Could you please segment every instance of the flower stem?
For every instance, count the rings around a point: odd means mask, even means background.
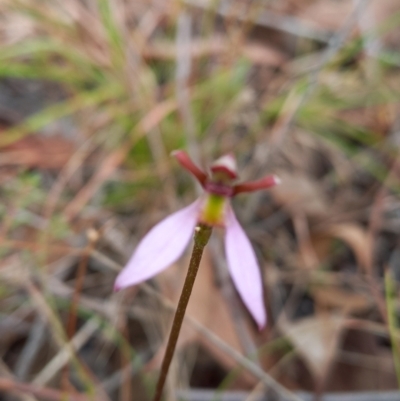
[[[159,378],[157,383],[156,390],[153,401],[160,401],[171,361],[173,356],[179,335],[185,313],[195,280],[202,256],[205,247],[211,235],[212,227],[200,223],[195,230],[194,241],[194,245],[187,274],[175,314],[167,346],[162,364]]]

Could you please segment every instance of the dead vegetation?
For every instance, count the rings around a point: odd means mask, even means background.
[[[269,317],[268,328],[259,333],[241,304],[227,276],[220,236],[214,233],[195,286],[169,380],[166,399],[175,400],[184,388],[187,399],[209,399],[192,389],[205,388],[215,391],[214,399],[232,399],[244,389],[248,399],[298,400],[300,389],[316,393],[370,391],[380,392],[397,389],[400,378],[399,316],[400,244],[399,158],[400,130],[400,7],[397,0],[219,1],[152,2],[113,0],[0,0],[0,244],[0,400],[150,400],[172,315],[187,266],[186,258],[148,283],[114,294],[113,281],[141,237],[160,219],[195,198],[196,186],[168,155],[173,149],[186,148],[201,166],[223,153],[235,152],[245,180],[273,172],[282,179],[282,185],[267,193],[239,196],[233,205],[253,244],[262,266]]]

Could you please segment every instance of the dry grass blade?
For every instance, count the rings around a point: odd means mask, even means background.
[[[184,269],[179,264],[133,289],[113,296],[114,278],[146,232],[157,222],[205,191],[167,157],[173,149],[187,149],[200,167],[226,153],[234,152],[242,169],[238,183],[275,173],[282,180],[281,186],[254,194],[240,194],[231,202],[254,247],[262,270],[269,325],[259,332],[237,296],[223,267],[223,245],[217,241],[200,269],[183,328],[168,398],[183,397],[176,389],[186,386],[189,399],[209,399],[209,392],[198,393],[194,387],[208,387],[220,398],[256,397],[242,391],[251,388],[284,400],[312,399],[310,394],[295,395],[298,390],[314,388],[319,392],[386,390],[396,387],[399,294],[400,226],[398,112],[400,81],[396,65],[400,64],[398,0],[350,0],[212,1],[156,2],[115,0],[0,0],[0,332],[0,391],[4,397],[25,401],[73,399],[145,400],[152,387]],[[98,236],[95,246],[86,246],[85,233],[92,226]]]
[[[270,10],[268,10],[260,14],[254,23],[262,26],[298,36],[324,42],[329,42],[329,32],[321,29],[316,29],[312,27],[298,18],[293,17],[276,13]],[[186,4],[202,8],[209,8],[213,7],[212,2],[195,0],[185,0]],[[226,1],[222,1],[217,13],[222,16],[226,17],[230,16],[228,4]],[[235,15],[237,19],[245,20],[245,17],[241,15]]]
[[[354,8],[353,12],[348,17],[336,34],[331,37],[325,50],[324,51],[318,64],[309,75],[307,88],[302,95],[298,95],[294,100],[289,103],[290,105],[289,109],[283,114],[283,118],[279,120],[272,130],[271,139],[271,143],[265,144],[257,148],[255,155],[257,163],[261,166],[266,156],[275,148],[279,147],[283,142],[289,130],[293,126],[299,111],[304,104],[308,101],[318,85],[318,81],[321,70],[328,64],[344,44],[346,39],[350,34],[359,18],[368,6],[370,0],[359,0]]]
[[[115,171],[121,164],[134,144],[159,124],[162,119],[176,108],[175,102],[169,101],[165,101],[157,106],[152,110],[142,119],[138,125],[138,130],[139,134],[132,139],[127,140],[125,144],[109,155],[103,163],[102,163],[100,168],[86,185],[69,204],[65,209],[64,212],[68,219],[72,220],[83,207],[92,197],[93,195]]]
[[[71,401],[88,401],[93,398],[82,395],[77,394],[75,395],[67,394],[64,392],[49,388],[45,387],[36,386],[28,383],[22,383],[9,379],[0,377],[0,390],[7,392],[20,392],[30,394],[38,397],[41,399],[52,401],[60,401],[64,400]]]
[[[96,319],[92,319],[85,323],[85,324],[73,337],[68,344],[64,345],[61,349],[45,367],[36,376],[32,381],[32,383],[39,386],[43,386],[53,379],[58,373],[71,359],[71,349],[73,349],[75,353],[94,335],[99,328],[99,323]]]

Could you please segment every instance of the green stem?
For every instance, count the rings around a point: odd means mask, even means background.
[[[159,378],[157,383],[156,390],[153,401],[160,401],[171,361],[174,353],[188,302],[190,297],[200,263],[204,249],[211,235],[212,228],[203,224],[199,224],[196,228],[194,238],[194,246],[191,257],[187,274],[175,314],[167,346],[162,364]]]
[[[398,385],[400,389],[400,347],[398,339],[398,326],[396,308],[395,302],[396,300],[396,288],[395,283],[392,277],[389,269],[387,269],[384,276],[385,280],[385,285],[386,299],[388,319],[388,323],[393,355],[395,369]]]

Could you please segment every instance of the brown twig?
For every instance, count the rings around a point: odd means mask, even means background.
[[[71,340],[74,335],[76,331],[77,319],[77,314],[79,303],[80,298],[87,269],[88,261],[91,253],[94,248],[96,243],[98,239],[98,233],[92,229],[87,232],[88,243],[85,250],[82,255],[78,268],[77,274],[75,282],[75,286],[71,302],[68,319],[66,333],[67,331],[67,339]],[[64,384],[66,389],[71,387],[71,383],[69,381],[69,368],[67,364],[63,370],[62,381]]]

